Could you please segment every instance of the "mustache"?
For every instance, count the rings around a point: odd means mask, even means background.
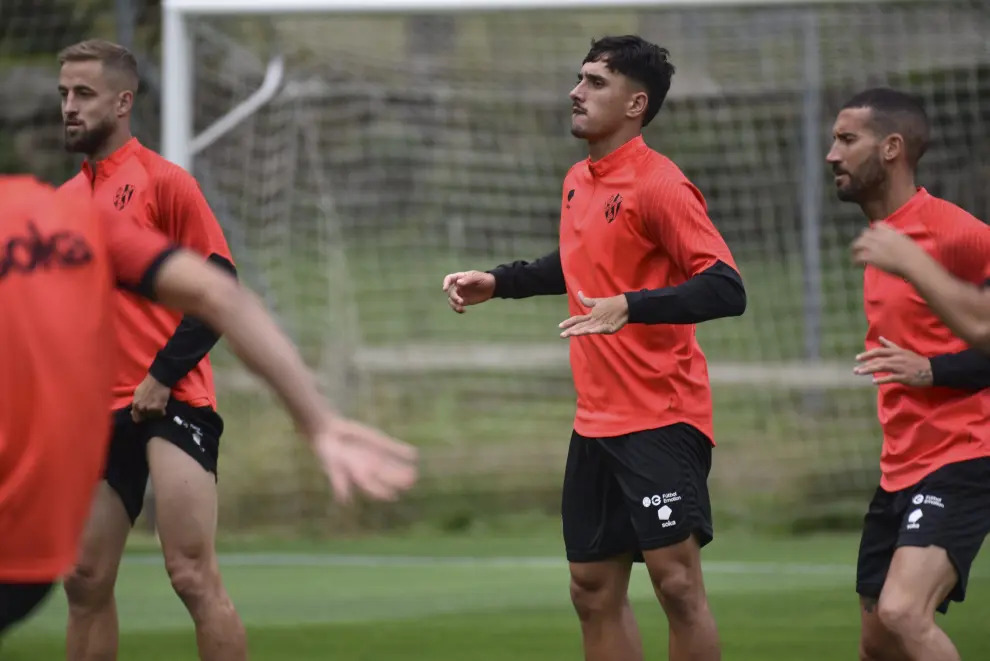
[[[832,169],[834,176],[845,175],[850,175],[852,174],[838,166],[833,166]]]

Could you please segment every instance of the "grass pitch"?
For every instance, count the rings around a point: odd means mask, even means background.
[[[561,661],[581,658],[579,627],[568,600],[568,577],[553,524],[541,530],[520,535],[490,530],[461,536],[409,535],[401,537],[323,542],[280,542],[276,540],[243,540],[223,543],[222,567],[228,587],[247,625],[252,659],[279,661],[375,661],[392,660]],[[838,535],[775,539],[731,533],[719,536],[705,552],[707,585],[721,632],[725,658],[737,661],[846,660],[856,658],[859,615],[853,587],[857,537]],[[122,636],[120,658],[147,661],[193,661],[197,658],[193,632],[184,610],[171,591],[153,542],[137,540],[122,567],[118,592]],[[63,659],[64,596],[58,591],[32,621],[13,632],[0,655],[6,661],[31,661]],[[990,562],[983,558],[974,569],[968,601],[954,605],[940,621],[955,640],[964,659],[979,658],[990,602]],[[642,567],[636,568],[631,591],[649,659],[666,659],[666,625]]]

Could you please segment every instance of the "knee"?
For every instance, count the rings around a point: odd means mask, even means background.
[[[572,603],[580,619],[586,621],[609,616],[620,613],[625,599],[625,593],[615,581],[606,576],[580,573],[572,573],[570,587],[570,594]]]
[[[112,600],[115,578],[114,572],[95,564],[79,563],[65,579],[63,583],[63,588],[71,608],[91,608],[98,607]]]
[[[705,604],[705,597],[703,588],[700,581],[694,577],[688,567],[683,565],[673,565],[651,577],[655,593],[668,617],[688,616],[700,610]]]
[[[220,584],[218,568],[211,554],[206,553],[177,551],[165,553],[165,567],[174,591],[187,606],[192,606],[207,600],[218,588]]]
[[[915,601],[897,596],[890,596],[886,593],[880,597],[877,609],[877,615],[880,622],[885,629],[898,638],[902,639],[907,638],[924,631],[929,625],[934,623],[934,614],[925,612],[923,605]]]

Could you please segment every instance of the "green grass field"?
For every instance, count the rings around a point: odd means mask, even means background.
[[[261,539],[224,542],[222,565],[229,589],[248,627],[252,660],[303,661],[332,658],[341,661],[423,660],[550,661],[580,659],[579,629],[568,600],[567,572],[552,523],[526,530],[492,530],[458,537],[416,533],[401,537],[312,542],[282,542]],[[857,538],[845,535],[773,539],[736,532],[722,535],[705,551],[707,585],[722,634],[725,658],[734,661],[845,661],[856,657],[859,613],[853,588]],[[172,593],[151,541],[137,541],[122,568],[118,590],[122,635],[120,658],[147,661],[195,661],[195,642],[184,610]],[[990,610],[990,563],[985,559],[975,566],[968,601],[953,606],[941,622],[956,642],[964,659],[976,659],[986,641],[986,615]],[[64,596],[58,591],[34,620],[13,633],[1,653],[4,661],[36,661],[63,658]],[[641,566],[635,573],[631,591],[650,659],[666,658],[666,625]]]

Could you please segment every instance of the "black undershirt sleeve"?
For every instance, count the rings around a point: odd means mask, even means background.
[[[990,354],[974,348],[970,348],[956,353],[939,355],[930,358],[930,364],[933,386],[951,388],[960,390],[977,391],[990,387]],[[990,281],[986,281],[984,287],[990,286]]]
[[[657,324],[695,324],[720,318],[743,315],[747,302],[745,288],[738,272],[723,262],[719,261],[707,269],[677,286],[625,293],[629,308],[628,323]]]
[[[980,350],[971,348],[957,353],[935,356],[930,359],[933,386],[965,390],[977,391],[990,387],[990,355]]]
[[[197,365],[212,349],[219,340],[219,335],[199,319],[186,314],[181,321],[172,337],[158,353],[149,370],[150,375],[165,386],[172,388]],[[207,260],[236,277],[236,269],[230,260],[213,253]]]
[[[531,262],[518,261],[498,266],[487,272],[495,276],[495,291],[493,297],[505,299],[519,299],[544,295],[561,295],[566,293],[566,288],[559,249]]]

